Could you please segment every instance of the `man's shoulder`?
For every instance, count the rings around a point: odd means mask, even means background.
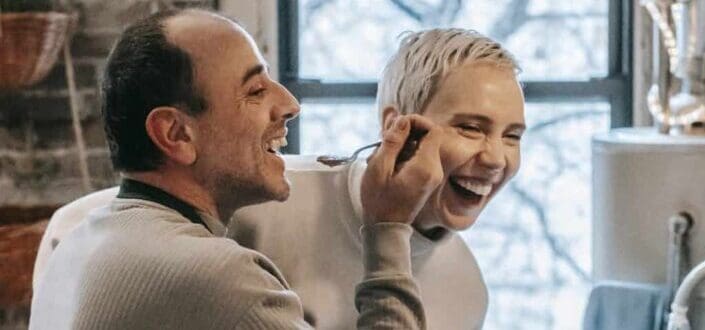
[[[97,207],[108,205],[112,199],[114,199],[117,195],[119,188],[118,186],[111,187],[92,192],[73,201],[59,208],[55,213],[57,215],[70,215],[79,213],[83,214]]]
[[[61,244],[70,249],[83,248],[90,252],[85,254],[87,264],[95,268],[110,269],[127,274],[132,274],[132,278],[146,278],[158,272],[175,279],[174,286],[202,287],[224,285],[231,289],[237,288],[240,283],[255,282],[272,286],[281,286],[284,282],[276,267],[262,253],[243,247],[232,239],[212,236],[200,225],[168,218],[173,215],[153,210],[143,210],[151,219],[139,219],[135,224],[120,224],[115,222],[107,228],[97,229],[88,227],[102,225],[89,221],[83,224],[86,228],[78,228],[75,233],[77,240],[72,242],[73,236]],[[101,220],[116,220],[121,221],[125,219],[112,219],[107,216]],[[220,281],[225,278],[229,283]]]
[[[143,234],[121,232],[112,237],[94,236],[92,239],[103,242],[98,244],[86,244],[89,240],[84,237],[69,239],[62,243],[66,249],[58,251],[47,275],[58,279],[40,288],[40,294],[44,299],[62,291],[61,287],[74,287],[77,305],[73,307],[93,310],[99,316],[108,313],[132,313],[138,318],[144,315],[169,322],[179,320],[192,324],[210,324],[211,320],[201,314],[193,315],[194,320],[181,318],[195,308],[211,311],[208,315],[222,318],[230,323],[240,320],[250,307],[272,294],[288,294],[288,285],[274,264],[258,252],[247,249],[228,239],[210,236],[199,236],[175,228],[178,232],[156,237],[149,235],[150,229]],[[88,301],[101,301],[118,297],[124,302],[116,305],[102,304],[92,307],[85,305]],[[119,309],[108,311],[101,308],[109,305]],[[136,307],[140,312],[134,313]]]
[[[111,200],[117,195],[118,187],[113,187],[91,193],[67,204],[56,210],[52,216],[46,232],[62,236],[69,232],[81,222],[92,210],[109,205]]]
[[[188,257],[168,258],[185,272],[192,272],[198,274],[193,278],[207,287],[213,283],[219,283],[227,287],[236,288],[249,287],[253,285],[260,285],[264,288],[284,288],[288,287],[278,268],[265,256],[259,252],[242,246],[232,239],[216,237],[209,237],[205,238],[193,238],[194,242],[189,242],[179,247],[187,250],[192,249]]]
[[[115,199],[109,206],[93,210],[82,223],[60,243],[56,251],[68,249],[73,250],[90,249],[94,251],[89,257],[94,257],[99,262],[116,260],[127,263],[141,263],[148,259],[152,260],[155,264],[172,262],[176,264],[189,257],[198,258],[205,262],[212,258],[214,262],[225,256],[233,256],[246,253],[245,249],[230,239],[213,236],[203,225],[193,223],[177,212],[155,203],[139,200]],[[119,258],[120,254],[131,256],[125,259]]]

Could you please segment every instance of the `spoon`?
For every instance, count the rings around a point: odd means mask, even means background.
[[[317,157],[317,161],[321,163],[330,167],[333,167],[348,164],[356,160],[360,152],[367,149],[380,146],[382,142],[377,142],[364,146],[354,151],[352,155],[348,157],[342,156],[325,155]]]

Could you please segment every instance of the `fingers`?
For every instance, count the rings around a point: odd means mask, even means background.
[[[411,180],[423,184],[428,184],[433,185],[442,180],[443,176],[443,171],[440,154],[440,148],[443,136],[443,130],[428,119],[420,116],[411,118],[412,124],[412,130],[425,133],[418,141],[416,149],[413,156],[409,159],[399,171],[398,175],[402,176],[407,180]],[[412,135],[416,133],[412,131]]]
[[[437,127],[438,126],[429,119],[417,114],[407,115],[411,123],[412,129],[415,133],[419,133],[423,134]]]
[[[440,150],[440,146],[442,141],[443,133],[442,129],[434,127],[428,131],[424,137],[420,140],[418,145],[417,152],[418,156],[423,157],[434,157],[439,156]]]
[[[424,183],[429,180],[434,181],[438,177],[442,178],[443,174],[440,157],[440,148],[443,132],[441,128],[430,120],[417,114],[400,116],[395,119],[388,129],[384,131],[382,144],[368,160],[368,166],[372,167],[370,173],[375,173],[374,177],[381,182],[395,175],[400,175],[411,182]],[[416,150],[405,150],[411,148]]]
[[[395,162],[406,141],[409,136],[410,128],[410,122],[408,116],[398,116],[395,120],[393,125],[387,130],[383,134],[382,144],[368,160],[368,166],[376,167],[374,170],[381,178],[389,176],[393,173]]]
[[[443,133],[442,128],[434,123],[430,120],[419,115],[409,115],[408,117],[411,124],[411,129],[409,136],[405,142],[405,148],[412,146],[414,150],[410,150],[411,154],[415,154],[419,153],[422,158],[434,157],[439,154]],[[403,161],[410,159],[410,156]]]
[[[393,124],[384,130],[382,144],[368,160],[368,166],[363,177],[361,188],[363,209],[366,221],[392,221],[410,223],[416,216],[431,194],[439,185],[443,178],[443,170],[440,163],[440,146],[443,133],[442,129],[431,121],[418,115],[397,116]],[[411,150],[409,157],[401,160],[405,148]]]
[[[417,150],[419,141],[434,127],[434,124],[429,120],[419,115],[409,115],[408,117],[411,124],[411,129],[408,137],[396,161],[396,167],[399,168],[403,166],[405,162],[412,158],[416,151]]]

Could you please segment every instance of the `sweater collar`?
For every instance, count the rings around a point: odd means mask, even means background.
[[[361,200],[361,182],[367,165],[365,159],[359,159],[350,165],[348,175],[348,191],[355,215],[354,220],[348,222],[358,228],[355,231],[358,235],[353,235],[359,239],[359,230],[362,225],[363,214]],[[435,247],[439,246],[448,241],[452,236],[452,232],[446,230],[435,239],[431,239],[414,230],[410,241],[412,257],[423,255],[431,252]]]
[[[193,223],[202,225],[212,234],[221,236],[225,234],[225,228],[218,220],[213,218],[202,212],[200,212],[193,206],[165,191],[154,186],[135,180],[124,178],[121,183],[119,193],[116,197],[126,199],[140,199],[156,203],[176,211]]]

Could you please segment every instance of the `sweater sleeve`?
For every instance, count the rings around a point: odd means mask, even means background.
[[[418,288],[412,277],[410,254],[410,237],[414,230],[409,225],[393,223],[379,223],[374,225],[362,227],[363,247],[364,279],[356,286],[355,305],[359,313],[357,324],[358,329],[426,329],[425,315]]]

